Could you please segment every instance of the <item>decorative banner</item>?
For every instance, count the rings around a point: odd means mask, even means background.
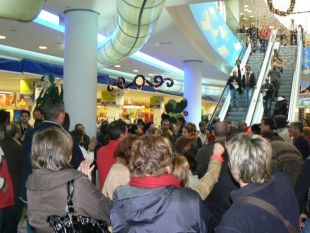
[[[161,86],[166,82],[167,87],[171,87],[175,84],[174,83],[173,79],[169,78],[163,78],[162,76],[158,75],[157,75],[150,81],[145,78],[145,76],[141,75],[136,75],[132,82],[128,83],[126,83],[126,81],[124,77],[120,77],[115,81],[117,82],[110,82],[107,87],[108,92],[109,91],[113,91],[116,88],[122,89],[126,89],[132,86],[136,86],[138,90],[141,90],[143,86],[150,86],[156,88],[157,88]]]
[[[197,25],[210,45],[215,51],[219,55],[228,63],[233,67],[242,49],[242,46],[239,41],[227,25],[224,19],[218,9],[216,2],[208,2],[204,3],[190,4],[190,9]]]

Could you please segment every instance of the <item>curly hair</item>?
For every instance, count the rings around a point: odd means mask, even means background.
[[[154,176],[158,176],[163,174],[167,174],[170,172],[169,170],[172,166],[173,155],[170,141],[168,139],[161,136],[153,136],[150,135],[146,136],[142,136],[137,139],[134,143],[132,147],[132,156],[129,163],[129,168],[132,175],[138,177],[147,176],[145,175]]]

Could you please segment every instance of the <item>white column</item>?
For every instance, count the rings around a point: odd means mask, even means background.
[[[65,40],[64,63],[64,99],[66,111],[70,116],[70,128],[72,129],[76,123],[81,123],[85,126],[86,132],[91,137],[96,135],[96,98],[97,76],[97,55],[96,57],[97,45],[98,17],[98,13],[87,9],[76,9],[65,11]]]
[[[184,110],[188,112],[188,116],[185,117],[187,122],[191,122],[195,124],[198,128],[198,125],[201,120],[201,109],[202,105],[201,86],[201,69],[202,61],[198,60],[187,60],[189,61],[184,61],[184,98],[186,98],[188,103],[186,109]]]

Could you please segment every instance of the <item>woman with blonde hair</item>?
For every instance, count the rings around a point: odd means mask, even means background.
[[[52,215],[65,216],[66,212],[68,189],[68,183],[73,181],[74,192],[73,195],[73,205],[76,213],[80,215],[94,218],[99,220],[103,220],[109,223],[109,217],[110,203],[109,199],[102,195],[90,181],[92,168],[89,161],[82,162],[78,170],[72,169],[70,163],[72,155],[72,140],[70,135],[64,129],[57,127],[51,127],[35,133],[31,150],[31,159],[33,171],[29,177],[26,184],[28,201],[28,216],[29,224],[34,228],[36,233],[47,232],[54,232],[47,221],[48,216]]]

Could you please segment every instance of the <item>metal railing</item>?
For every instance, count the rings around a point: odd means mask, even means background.
[[[229,87],[230,86],[226,85],[222,93],[216,106],[215,110],[212,115],[210,119],[209,124],[211,124],[213,120],[214,119],[218,118],[222,121],[223,121],[227,113],[230,103],[231,96],[230,93]],[[251,52],[251,44],[246,48],[245,49],[245,53],[241,52],[239,58],[241,61],[241,65],[239,66],[243,67],[245,66],[247,62]],[[237,66],[236,65],[233,69],[233,70],[237,68]]]
[[[297,118],[297,112],[296,110],[298,102],[299,92],[300,79],[301,75],[301,71],[302,65],[301,67],[302,57],[302,49],[303,45],[302,38],[302,34],[299,29],[298,31],[297,40],[297,53],[295,69],[293,77],[292,87],[291,92],[289,108],[288,115],[288,121],[290,121],[291,122],[296,120]]]
[[[248,124],[246,125],[251,125],[253,117],[259,98],[260,94],[260,90],[264,80],[267,67],[269,61],[271,56],[272,50],[276,37],[276,30],[274,30],[273,32],[272,30],[271,36],[269,39],[268,45],[263,63],[260,70],[259,75],[257,80],[256,89],[254,89],[253,93],[249,106],[245,121]]]

